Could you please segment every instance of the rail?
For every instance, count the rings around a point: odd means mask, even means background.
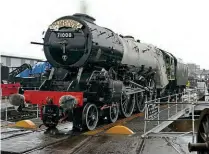
[[[163,131],[165,133],[173,133],[166,130],[169,125],[175,121],[183,120],[178,118],[182,117],[189,117],[191,113],[191,119],[187,119],[192,121],[192,131],[188,133],[192,133],[192,141],[194,144],[195,128],[195,114],[194,116],[195,107],[198,103],[198,105],[203,104],[207,104],[198,102],[199,96],[198,98],[198,94],[203,90],[201,88],[197,89],[198,88],[194,89],[188,89],[181,93],[167,96],[162,98],[158,98],[153,100],[147,100],[145,103],[145,107],[144,128],[144,133],[142,136],[143,138],[147,137],[151,134],[156,134],[161,132],[159,131]],[[189,132],[184,132],[187,133]]]

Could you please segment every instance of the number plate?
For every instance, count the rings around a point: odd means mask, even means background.
[[[58,32],[57,35],[58,38],[72,38],[73,36],[73,34],[69,32]]]

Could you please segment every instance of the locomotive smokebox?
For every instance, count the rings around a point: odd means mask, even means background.
[[[51,64],[55,67],[59,67],[67,69],[74,67],[79,68],[79,67],[88,66],[87,64],[99,65],[106,68],[115,65],[120,64],[122,59],[124,50],[123,51],[123,46],[120,41],[117,34],[115,34],[112,30],[99,26],[94,23],[95,19],[89,15],[77,13],[72,16],[66,16],[58,19],[51,24],[48,29],[44,38],[44,50],[46,58],[49,62]]]
[[[66,16],[57,20],[50,25],[48,29],[44,38],[44,51],[47,59],[53,66],[58,67],[66,68],[73,67],[80,67],[85,64],[89,56],[91,49],[91,41],[88,27],[85,22],[76,16]]]

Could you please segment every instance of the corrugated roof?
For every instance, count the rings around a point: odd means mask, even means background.
[[[43,58],[31,56],[20,54],[22,55],[18,54],[18,55],[14,53],[1,53],[1,57],[8,57],[19,58],[26,59],[37,60],[42,61],[46,60],[44,56]]]

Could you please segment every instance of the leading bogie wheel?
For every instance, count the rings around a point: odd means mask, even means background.
[[[84,107],[83,114],[83,120],[88,130],[93,130],[97,127],[99,116],[97,106],[94,104],[89,103]]]
[[[108,121],[112,123],[116,122],[118,118],[119,112],[119,106],[117,102],[112,102],[111,107],[109,109]]]

